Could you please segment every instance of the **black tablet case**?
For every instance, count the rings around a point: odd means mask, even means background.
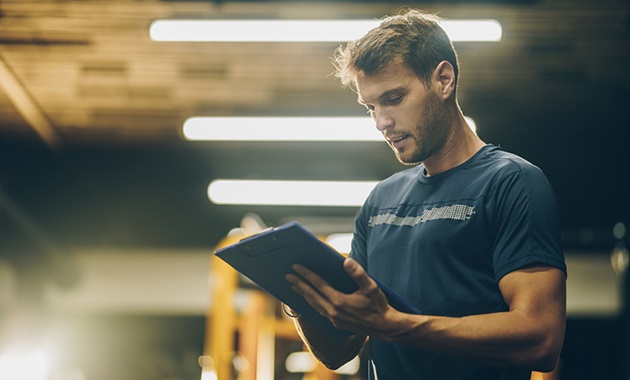
[[[283,225],[244,239],[237,243],[218,250],[214,254],[282,302],[335,338],[351,335],[352,333],[335,328],[329,320],[318,313],[299,295],[291,289],[292,284],[285,280],[285,274],[294,273],[291,266],[297,263],[314,271],[339,291],[350,293],[358,289],[355,282],[343,269],[344,257],[329,246],[321,241],[297,222],[293,221]],[[390,304],[399,311],[416,314],[421,312],[377,281],[378,285],[385,293]]]

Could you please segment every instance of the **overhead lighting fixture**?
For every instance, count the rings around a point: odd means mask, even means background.
[[[262,205],[285,206],[320,206],[343,207],[356,207],[361,206],[377,182],[373,181],[294,181],[272,180],[242,180],[218,179],[211,182],[208,188],[208,197],[212,203],[222,205]]]
[[[379,25],[380,20],[180,20],[166,19],[153,21],[150,27],[150,38],[155,41],[182,42],[340,42],[358,39],[368,31]],[[502,36],[502,26],[497,20],[487,19],[477,20],[444,20],[441,25],[453,41],[500,41]]]
[[[492,19],[484,19],[482,20],[447,20],[442,22],[441,25],[453,42],[497,42],[502,40],[502,26],[500,22]]]
[[[186,139],[192,141],[300,141],[375,142],[384,142],[383,136],[375,127],[373,118],[368,117],[190,117],[183,124],[183,134]],[[472,130],[476,131],[475,122],[470,117],[465,117]]]
[[[184,122],[183,133],[186,139],[194,141],[384,141],[382,135],[374,126],[374,121],[368,117],[191,117]]]

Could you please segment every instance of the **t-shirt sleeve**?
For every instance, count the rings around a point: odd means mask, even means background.
[[[524,266],[532,264],[541,264],[556,267],[566,272],[566,267],[562,248],[559,212],[556,198],[549,182],[540,169],[534,166],[519,166],[520,169],[515,171],[504,178],[498,185],[493,198],[495,209],[493,259],[495,271],[495,277],[497,282],[505,275]]]
[[[367,272],[367,239],[368,221],[367,210],[368,206],[364,205],[359,212],[355,222],[353,237],[351,245],[351,250],[348,256],[356,260]]]

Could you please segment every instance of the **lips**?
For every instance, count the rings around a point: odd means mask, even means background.
[[[406,135],[402,135],[388,136],[387,139],[392,146],[397,149],[399,149],[403,147],[405,141],[408,137],[408,135],[404,134]]]

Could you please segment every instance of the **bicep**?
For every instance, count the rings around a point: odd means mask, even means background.
[[[566,275],[564,271],[554,267],[534,264],[509,273],[500,280],[499,286],[510,312],[520,313],[528,322],[533,334],[541,334],[556,340],[555,344],[561,344],[564,336],[566,313]]]

